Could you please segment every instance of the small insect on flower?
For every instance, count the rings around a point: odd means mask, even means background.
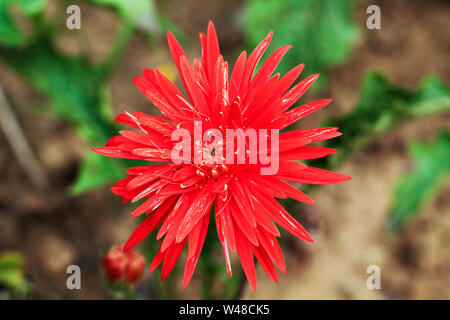
[[[139,253],[133,250],[124,251],[122,246],[113,246],[102,259],[101,264],[110,282],[115,282],[121,280],[130,285],[135,285],[142,277],[146,262],[144,257]]]
[[[243,51],[235,63],[230,76],[228,63],[221,57],[215,27],[210,21],[206,35],[200,34],[202,56],[191,64],[172,33],[167,33],[170,50],[186,91],[187,97],[158,70],[143,69],[143,76],[133,79],[137,87],[163,114],[154,116],[139,112],[119,114],[115,120],[136,129],[120,131],[120,135],[112,138],[102,147],[93,149],[96,153],[112,157],[143,160],[160,164],[135,167],[127,169],[129,176],[115,184],[112,191],[127,201],[134,202],[145,199],[132,213],[132,218],[146,213],[147,218],[134,232],[124,246],[124,251],[129,251],[158,227],[157,240],[161,240],[159,249],[150,266],[150,273],[162,263],[161,279],[166,279],[187,244],[187,258],[184,270],[183,287],[187,286],[191,279],[205,240],[211,216],[213,216],[224,252],[226,269],[231,278],[232,272],[229,250],[238,254],[245,274],[252,288],[256,290],[254,255],[265,271],[274,281],[278,281],[275,265],[282,273],[286,272],[285,262],[277,240],[280,235],[277,224],[296,236],[309,242],[313,241],[306,231],[275,199],[289,197],[308,204],[315,203],[308,196],[290,185],[286,181],[314,184],[332,184],[350,180],[348,176],[308,166],[295,160],[315,159],[334,154],[338,150],[308,145],[312,143],[340,136],[337,127],[306,129],[278,133],[283,129],[330,103],[330,98],[291,108],[318,78],[318,74],[312,75],[294,84],[304,67],[302,63],[282,76],[273,73],[290,46],[275,49],[255,74],[255,68],[271,41],[272,31],[249,56]],[[210,213],[214,205],[214,214]]]

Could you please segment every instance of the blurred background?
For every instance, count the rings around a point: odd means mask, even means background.
[[[283,299],[450,299],[450,202],[449,193],[450,121],[450,5],[447,1],[267,0],[153,0],[94,0],[88,1],[38,0],[0,0],[0,298],[87,299],[124,298],[151,299],[191,298]],[[283,73],[301,62],[307,64],[301,78],[314,73],[321,73],[320,80],[300,103],[332,97],[333,103],[299,123],[297,128],[338,125],[343,135],[326,144],[339,149],[339,153],[312,164],[351,175],[354,179],[344,184],[305,189],[318,203],[314,206],[286,201],[282,204],[310,231],[316,243],[310,245],[283,232],[281,240],[288,271],[275,285],[258,266],[258,290],[255,294],[247,285],[236,257],[233,262],[233,279],[227,278],[222,252],[212,227],[191,285],[183,292],[181,282],[183,262],[163,284],[158,273],[147,274],[137,286],[110,285],[99,263],[111,246],[124,243],[140,221],[129,217],[133,205],[125,205],[108,190],[114,181],[125,176],[126,161],[97,156],[89,150],[102,144],[120,129],[113,122],[114,115],[124,110],[156,113],[156,108],[133,86],[132,79],[145,68],[158,68],[180,86],[164,34],[168,28],[177,36],[191,59],[201,54],[198,33],[205,31],[209,20],[214,21],[222,53],[232,66],[241,50],[251,50],[272,29],[275,33],[269,52],[281,45],[294,45],[277,70]],[[68,290],[66,268],[73,263],[81,268],[81,290]],[[66,8],[73,3],[81,8],[81,29],[68,30]],[[366,8],[375,4],[381,9],[381,29],[368,29]],[[370,264],[381,268],[381,289],[368,290],[366,284]],[[153,234],[136,248],[149,260],[157,245]]]

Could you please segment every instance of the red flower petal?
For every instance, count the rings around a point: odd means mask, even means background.
[[[189,237],[189,245],[191,241],[196,243],[191,246],[191,244],[189,248],[193,252],[189,254],[186,262],[184,274],[183,279],[183,288],[185,288],[189,283],[191,279],[202,248],[206,237],[209,221],[209,215],[205,215],[202,222],[199,223],[199,232],[195,234],[195,236]]]
[[[308,167],[304,169],[297,172],[282,172],[278,174],[279,178],[286,180],[311,184],[334,184],[343,182],[347,181],[352,178],[346,175],[345,175],[322,169],[312,167]]]
[[[173,243],[169,248],[166,255],[165,255],[161,272],[161,279],[163,282],[173,269],[178,259],[182,252],[186,242],[186,238],[185,240],[179,243]]]
[[[124,247],[124,251],[128,251],[134,247],[146,237],[160,224],[170,211],[174,203],[178,196],[172,196],[156,209],[153,214],[146,218],[136,229],[129,238]]]
[[[247,237],[243,236],[241,232],[235,232],[236,240],[236,246],[239,257],[245,274],[253,290],[256,292],[256,273],[253,256],[251,248],[251,244],[247,241]]]
[[[278,283],[278,279],[276,270],[272,263],[271,259],[270,258],[264,249],[261,249],[261,247],[258,247],[252,246],[252,250],[255,256],[265,271],[270,277],[272,280]]]
[[[176,238],[176,242],[182,241],[192,229],[205,214],[209,211],[211,206],[214,199],[214,195],[205,188],[199,192],[197,197],[194,201],[193,204],[186,213],[180,225]]]
[[[260,201],[265,211],[275,222],[279,224],[288,231],[300,238],[309,242],[313,242],[312,239],[304,228],[290,215],[286,211],[275,199],[271,198],[262,195],[258,197],[257,201]]]
[[[297,107],[286,112],[273,119],[270,124],[271,128],[277,128],[280,130],[296,122],[306,116],[316,111],[329,104],[333,99],[322,99],[324,100],[319,100]]]

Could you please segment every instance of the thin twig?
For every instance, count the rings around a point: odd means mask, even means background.
[[[32,184],[39,190],[48,189],[49,183],[46,175],[39,162],[33,152],[8,101],[0,86],[0,123],[7,139],[17,159],[26,172]]]

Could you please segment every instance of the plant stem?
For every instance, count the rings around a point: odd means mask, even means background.
[[[49,182],[47,177],[37,158],[33,152],[8,101],[5,96],[1,87],[0,88],[0,122],[6,137],[18,161],[24,169],[34,187],[38,190],[49,189]]]
[[[107,79],[111,74],[115,68],[118,64],[127,46],[128,42],[132,35],[134,30],[134,24],[129,21],[123,21],[116,35],[112,48],[109,53],[107,57],[100,67],[100,72],[99,76],[101,81]]]

